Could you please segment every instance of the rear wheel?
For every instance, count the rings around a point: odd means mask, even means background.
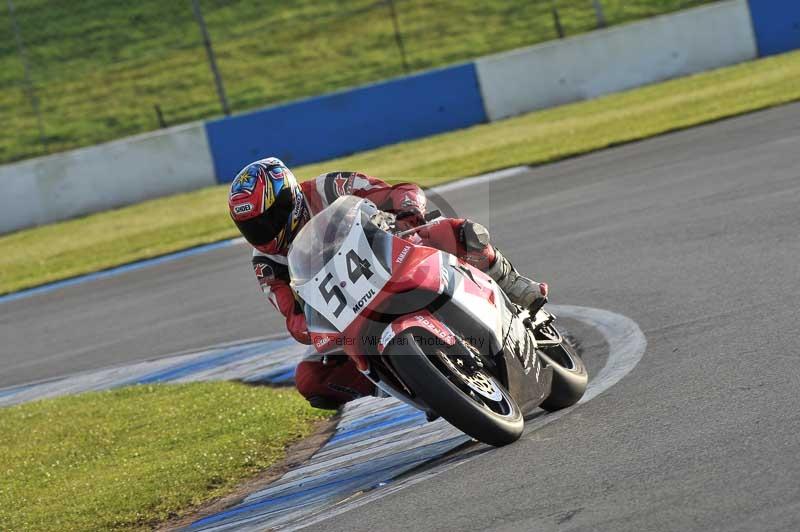
[[[538,331],[536,335],[543,335],[546,339],[558,338],[562,340],[559,345],[540,349],[538,353],[541,359],[553,368],[553,376],[551,392],[545,400],[541,403],[540,407],[547,411],[556,411],[576,404],[582,397],[588,384],[588,373],[584,363],[568,339],[563,337],[552,325],[548,324]]]
[[[441,342],[425,333],[416,337],[409,331],[397,336],[384,352],[400,377],[417,396],[438,414],[456,427],[475,439],[494,446],[501,446],[514,442],[521,436],[524,426],[522,414],[517,404],[498,380],[484,368],[475,367],[468,363],[470,359],[467,349],[459,344],[453,347],[442,346]]]

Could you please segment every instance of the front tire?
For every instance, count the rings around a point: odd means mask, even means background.
[[[484,369],[478,369],[473,378],[487,389],[482,394],[476,392],[476,385],[469,387],[468,380],[472,378],[461,372],[449,350],[464,349],[459,343],[452,347],[438,346],[436,341],[419,344],[411,332],[406,331],[396,337],[384,352],[395,370],[408,387],[439,415],[466,434],[482,442],[495,446],[506,445],[515,441],[521,436],[524,426],[522,413],[518,405],[498,380]],[[425,333],[422,337],[431,338]],[[493,402],[492,397],[498,398]]]
[[[584,363],[574,348],[564,337],[560,345],[543,349],[537,352],[542,360],[553,368],[553,376],[551,392],[545,400],[541,403],[540,407],[545,410],[551,412],[572,406],[582,398],[588,384],[588,372]]]

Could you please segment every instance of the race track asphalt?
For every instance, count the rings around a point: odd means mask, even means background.
[[[800,105],[794,104],[632,144],[537,168],[517,177],[457,190],[444,195],[459,214],[482,221],[519,269],[551,283],[554,302],[607,309],[636,320],[648,340],[647,352],[634,371],[604,394],[510,446],[486,453],[428,480],[314,526],[320,530],[800,530],[800,326]],[[283,324],[263,302],[251,273],[247,249],[237,246],[9,303],[0,307],[0,387],[279,331]]]

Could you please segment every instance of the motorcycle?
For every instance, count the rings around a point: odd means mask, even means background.
[[[542,308],[532,317],[528,310],[513,304],[489,276],[453,255],[414,241],[413,235],[420,227],[398,234],[392,215],[378,210],[370,201],[353,196],[342,196],[313,218],[297,234],[287,257],[292,287],[302,300],[312,342],[317,352],[324,355],[343,351],[380,390],[426,412],[430,418],[441,417],[476,440],[496,446],[512,443],[522,435],[525,417],[539,408],[552,412],[573,405],[583,396],[588,380],[586,367],[572,344],[554,326],[555,316]],[[426,217],[426,224],[436,223],[437,211]]]

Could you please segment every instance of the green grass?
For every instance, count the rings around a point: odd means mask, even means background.
[[[158,128],[154,105],[160,105],[169,125],[221,115],[220,108],[189,0],[166,2],[159,0],[124,2],[116,0],[15,0],[17,17],[30,61],[32,77],[42,108],[46,147],[40,143],[37,123],[25,94],[23,69],[5,2],[0,9],[0,124],[0,163],[95,143]],[[380,0],[205,0],[201,1],[233,110],[238,112],[276,102],[323,93],[403,74],[387,2]],[[470,0],[395,0],[399,22],[412,72],[555,38],[550,6],[557,5],[567,35],[593,30],[595,18],[591,0],[512,0],[477,2]],[[608,21],[612,25],[703,4],[711,0],[603,0]]]
[[[184,513],[191,508],[227,492],[240,481],[261,471],[283,458],[286,445],[310,433],[314,422],[329,415],[311,408],[296,392],[230,383],[197,383],[184,385],[141,386],[53,399],[0,409],[0,531],[133,530],[150,530],[157,523]]]
[[[310,178],[323,171],[337,169],[356,169],[395,180],[406,179],[429,185],[514,165],[543,163],[612,145],[800,99],[800,52],[795,52],[588,101],[534,113],[503,121],[391,146],[337,160],[295,169],[300,178]],[[54,280],[237,235],[226,211],[226,187],[218,186],[178,196],[160,199],[79,219],[23,231],[0,237],[0,294]]]

